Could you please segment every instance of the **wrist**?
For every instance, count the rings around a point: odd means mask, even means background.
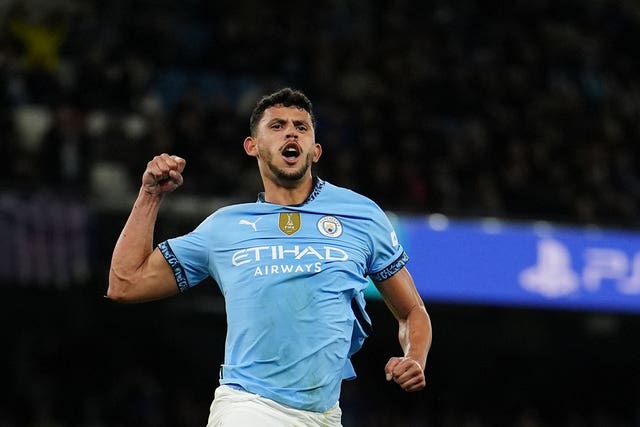
[[[163,193],[157,191],[157,188],[150,188],[149,186],[143,185],[142,185],[139,190],[139,196],[141,196],[153,198],[162,198],[163,194]]]
[[[142,203],[144,204],[159,205],[165,195],[162,193],[158,193],[154,192],[149,189],[142,186],[139,190],[137,199],[136,204]]]
[[[415,362],[416,363],[424,370],[426,365],[426,357],[420,357],[412,356],[411,354],[407,354],[405,357],[405,359],[409,359]]]

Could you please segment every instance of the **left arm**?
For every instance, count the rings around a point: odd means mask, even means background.
[[[428,352],[430,348],[432,339],[432,330],[429,316],[408,270],[404,267],[385,281],[374,282],[385,302],[399,323],[399,340],[404,353],[404,357],[392,357],[385,366],[386,377],[388,381],[392,379],[406,391],[417,391],[423,389],[426,384],[424,372]]]

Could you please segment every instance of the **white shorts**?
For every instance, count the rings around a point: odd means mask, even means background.
[[[342,413],[338,403],[328,410],[322,413],[291,408],[269,399],[224,385],[220,385],[216,390],[214,399],[211,405],[207,427],[298,427],[342,427],[341,420]]]

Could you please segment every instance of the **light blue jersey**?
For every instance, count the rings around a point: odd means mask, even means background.
[[[229,206],[216,211],[189,234],[160,243],[159,248],[173,269],[179,287],[182,292],[212,275],[225,297],[228,329],[220,382],[254,393],[295,408],[321,412],[333,406],[338,400],[342,380],[356,377],[349,357],[362,346],[370,327],[370,320],[364,309],[364,290],[368,284],[367,275],[374,280],[384,280],[398,271],[409,261],[387,217],[371,199],[316,178],[313,192],[302,205],[284,206],[266,202],[260,197],[258,202]]]

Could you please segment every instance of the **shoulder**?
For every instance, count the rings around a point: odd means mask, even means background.
[[[255,213],[258,204],[254,203],[243,203],[239,204],[229,205],[218,209],[205,218],[198,228],[224,225],[237,218],[238,218]]]
[[[333,184],[327,181],[323,181],[323,187],[320,196],[329,197],[333,199],[354,203],[372,204],[376,205],[374,201],[368,197],[350,189]]]
[[[324,187],[320,197],[321,201],[325,201],[339,205],[346,212],[353,213],[358,212],[367,215],[376,215],[383,212],[379,205],[370,198],[353,190],[335,185],[324,180]]]
[[[220,217],[240,215],[255,212],[259,209],[260,203],[242,203],[225,206],[218,209],[209,216],[211,217]]]

